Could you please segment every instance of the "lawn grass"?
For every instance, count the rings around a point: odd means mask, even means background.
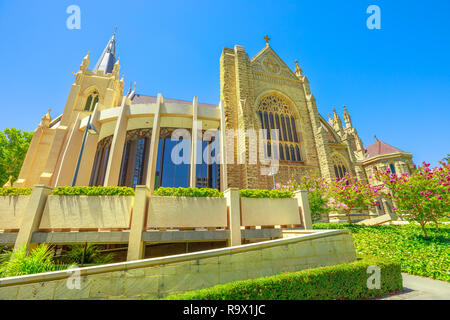
[[[438,232],[434,225],[427,226],[427,231],[429,235],[428,239],[424,237],[420,226],[412,225],[393,225],[371,226],[361,226],[353,224],[344,224],[318,223],[313,225],[313,229],[351,229],[354,241],[355,247],[358,257],[368,257],[373,256],[387,259],[401,264],[402,271],[410,274],[423,276],[450,282],[450,265],[449,261],[450,251],[450,225],[441,224]]]

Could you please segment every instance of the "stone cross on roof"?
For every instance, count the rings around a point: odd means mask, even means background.
[[[268,37],[270,36],[266,35],[265,35],[264,39],[266,40],[266,45],[269,45],[269,41],[272,39]]]

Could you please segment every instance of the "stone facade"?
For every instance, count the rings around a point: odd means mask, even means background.
[[[412,155],[397,149],[395,154],[379,152],[369,157],[351,120],[349,112],[344,108],[345,128],[336,110],[327,121],[320,115],[307,78],[296,60],[295,71],[291,70],[268,44],[251,60],[242,45],[223,49],[220,59],[220,103],[216,105],[200,104],[195,96],[192,102],[144,96],[136,94],[136,86],[127,95],[123,95],[124,79],[119,80],[120,62],[115,60],[115,34],[105,50],[112,50],[109,55],[103,55],[94,70],[89,70],[89,53],[83,60],[70,91],[63,114],[52,120],[49,112],[44,116],[35,132],[18,179],[14,186],[31,186],[38,184],[53,186],[70,185],[88,121],[97,129],[98,134],[87,134],[76,185],[93,185],[92,175],[96,176],[95,185],[117,185],[124,181],[133,181],[130,175],[120,181],[119,173],[122,169],[122,158],[130,157],[125,152],[127,140],[138,138],[137,132],[157,132],[146,140],[146,150],[140,181],[147,181],[147,185],[152,191],[158,152],[158,143],[164,132],[179,128],[200,132],[221,128],[223,142],[220,147],[227,161],[220,164],[220,188],[273,188],[273,182],[284,184],[293,178],[297,180],[307,172],[318,172],[327,179],[340,178],[346,172],[364,181],[370,181],[371,171],[375,165],[382,167],[393,162],[399,173],[409,171]],[[278,154],[278,165],[274,178],[269,174],[269,160],[275,149]],[[266,136],[262,135],[260,129],[278,129],[280,146],[269,145],[275,141],[268,130]],[[195,187],[197,182],[205,178],[197,179],[195,166],[190,166],[189,185]],[[101,148],[108,151],[103,160],[105,167],[98,166],[96,155]],[[190,163],[197,163],[197,152],[191,152]],[[196,147],[196,137],[191,145],[193,151]],[[110,66],[108,70],[98,69],[103,65]],[[95,170],[104,170],[99,175]],[[234,130],[231,135],[227,130]]]

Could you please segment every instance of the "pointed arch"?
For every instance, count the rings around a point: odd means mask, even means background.
[[[261,129],[266,130],[264,145],[270,145],[275,137],[271,137],[270,129],[279,129],[279,137],[278,142],[280,145],[278,150],[280,150],[279,155],[281,161],[291,161],[298,162],[303,161],[301,155],[300,133],[298,130],[298,124],[295,120],[299,118],[298,112],[295,107],[295,103],[285,95],[278,91],[272,90],[260,94],[256,100],[256,113],[257,113],[261,123]]]
[[[347,168],[349,168],[347,161],[344,156],[336,152],[335,151],[332,155],[332,159],[336,178],[341,179],[344,177],[346,173],[351,173],[347,171]]]

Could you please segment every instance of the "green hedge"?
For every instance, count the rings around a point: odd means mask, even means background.
[[[78,195],[97,196],[130,196],[135,194],[133,189],[128,187],[122,187],[110,186],[106,187],[100,186],[91,187],[83,186],[72,187],[68,186],[62,186],[56,188],[52,190],[52,195],[57,195],[74,196]]]
[[[425,238],[420,226],[412,224],[404,225],[394,225],[364,226],[352,224],[347,224],[317,223],[313,225],[314,229],[351,229],[356,251],[360,257],[368,257],[372,256],[386,259],[401,264],[402,271],[410,274],[429,277],[449,282],[450,280],[450,241],[450,225],[445,224],[441,224],[438,231],[432,224],[426,226],[430,238]]]
[[[1,188],[0,189],[0,196],[11,196],[26,195],[30,195],[32,190],[31,188],[15,187],[3,187]]]
[[[403,290],[400,264],[380,259],[364,259],[349,263],[305,270],[256,279],[232,282],[194,291],[169,296],[164,299],[171,300],[289,300],[303,300],[364,299],[380,297],[390,293]],[[367,282],[368,277],[367,268],[372,265],[380,266],[381,275],[381,284],[380,289],[367,289]]]
[[[180,187],[178,188],[164,187],[160,187],[154,192],[154,196],[167,196],[190,197],[224,197],[223,193],[216,189],[208,188],[190,188],[192,187],[184,188]]]
[[[294,193],[291,191],[274,190],[256,189],[240,189],[239,192],[240,197],[249,198],[290,198],[294,197]]]

